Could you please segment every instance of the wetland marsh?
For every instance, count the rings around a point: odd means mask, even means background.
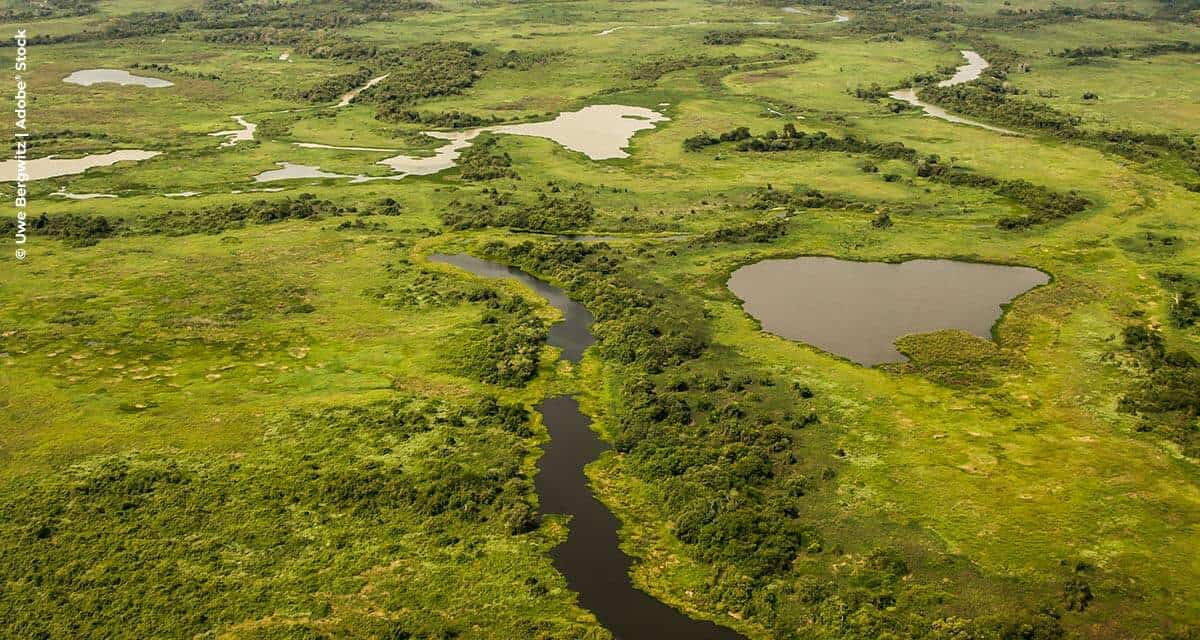
[[[0,160],[0,186],[13,204],[0,222],[9,246],[0,280],[0,630],[4,638],[417,638],[587,640],[655,638],[1019,640],[1192,639],[1200,623],[1200,139],[1200,23],[1188,2],[970,3],[960,6],[887,0],[826,5],[680,0],[325,2],[51,0],[0,8],[0,23],[29,35],[25,48],[0,47],[6,65],[25,52],[25,155]]]

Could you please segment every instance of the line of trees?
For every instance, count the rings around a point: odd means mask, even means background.
[[[913,163],[916,176],[947,184],[983,189],[1014,201],[1026,208],[1030,212],[1023,216],[1006,216],[998,221],[999,228],[1010,230],[1021,229],[1082,213],[1091,202],[1074,191],[1062,193],[1022,179],[1001,179],[974,172],[942,161],[936,154],[924,155],[900,142],[877,143],[851,134],[838,138],[821,131],[810,133],[798,131],[792,123],[786,123],[781,133],[768,131],[760,135],[750,135],[747,127],[739,127],[715,137],[705,133],[685,139],[684,148],[692,152],[728,141],[737,141],[737,150],[744,152],[812,151],[825,152],[842,152],[868,155],[880,160],[901,160]],[[756,192],[754,207],[783,206],[811,208],[822,207],[845,208],[853,206],[875,207],[869,204],[831,199],[817,191],[793,194],[764,189]]]

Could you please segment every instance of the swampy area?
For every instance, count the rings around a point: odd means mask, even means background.
[[[829,4],[767,0],[471,0],[51,0],[0,2],[3,32],[27,31],[28,158],[0,157],[4,269],[0,269],[0,638],[790,640],[927,638],[932,640],[1195,639],[1200,631],[1200,10],[1194,1],[858,0]],[[7,39],[0,62],[12,69],[19,50]],[[23,187],[28,217],[18,222],[13,204]]]

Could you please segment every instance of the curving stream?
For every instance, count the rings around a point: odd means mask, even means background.
[[[546,399],[537,406],[551,438],[539,460],[535,484],[542,514],[564,514],[570,516],[567,539],[551,551],[554,567],[566,577],[569,588],[578,594],[579,604],[593,613],[617,640],[744,640],[740,634],[710,622],[693,619],[633,586],[630,575],[633,560],[619,548],[620,521],[593,494],[583,469],[610,447],[590,429],[590,419],[580,411],[577,400],[565,395]],[[429,260],[455,266],[485,278],[513,278],[533,290],[563,314],[563,321],[551,326],[548,342],[561,349],[563,358],[578,364],[586,348],[595,341],[590,329],[594,319],[590,312],[559,289],[512,267],[462,254],[432,254]]]
[[[937,118],[953,123],[973,126],[1008,135],[1023,135],[1018,132],[990,125],[955,115],[936,105],[922,101],[918,96],[916,86],[889,92],[889,97],[912,105],[921,108],[926,116]],[[975,51],[963,50],[959,52],[964,56],[966,63],[957,67],[955,72],[951,78],[939,82],[938,87],[948,87],[976,80],[991,65]]]

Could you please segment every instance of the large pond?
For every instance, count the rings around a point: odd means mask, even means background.
[[[764,260],[735,270],[727,284],[733,293],[744,302],[745,311],[761,322],[764,330],[786,338],[801,341],[866,366],[905,360],[893,344],[901,336],[957,328],[988,339],[1006,304],[1019,295],[1050,280],[1048,274],[1032,268],[922,258],[901,263],[861,262],[823,257]]]
[[[634,561],[619,548],[620,521],[593,494],[583,469],[609,448],[591,429],[590,419],[582,413],[576,400],[568,395],[546,399],[537,406],[551,438],[540,458],[535,483],[542,515],[564,514],[569,516],[567,539],[551,551],[554,566],[565,576],[569,588],[578,594],[578,599],[617,640],[744,640],[738,633],[710,622],[693,619],[632,586],[630,570]],[[579,363],[584,351],[594,340],[590,328],[594,318],[586,309],[557,288],[509,266],[464,255],[433,254],[430,261],[452,264],[484,278],[513,278],[544,297],[563,314],[563,321],[551,326],[548,343],[562,350],[563,359]]]
[[[127,71],[116,69],[90,69],[73,72],[62,81],[66,83],[87,86],[109,83],[124,86],[141,86],[149,88],[164,88],[173,86],[172,82],[157,78],[134,75]]]

